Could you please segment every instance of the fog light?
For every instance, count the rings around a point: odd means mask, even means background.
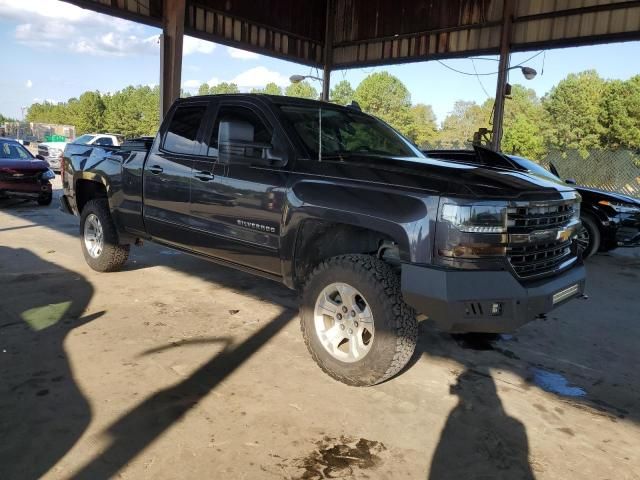
[[[502,303],[501,303],[495,302],[497,303],[492,303],[491,307],[491,311],[490,315],[493,316],[498,316],[502,314]]]

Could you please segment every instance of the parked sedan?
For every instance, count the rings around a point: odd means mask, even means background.
[[[579,233],[578,240],[585,252],[584,256],[587,257],[599,251],[607,251],[620,247],[635,247],[640,246],[640,199],[621,194],[583,186],[576,185],[574,180],[570,179],[565,181],[573,185],[582,197],[581,219],[583,227]],[[561,178],[555,166],[550,164],[551,173],[557,178]],[[515,161],[524,160],[516,156]],[[538,164],[533,164],[541,168]]]
[[[20,197],[31,198],[37,201],[39,205],[49,205],[52,201],[52,190],[51,181],[56,175],[49,167],[48,163],[42,158],[36,158],[16,140],[0,137],[0,197]]]
[[[640,247],[640,200],[626,195],[578,185],[572,178],[564,181],[573,186],[582,195],[581,212],[582,227],[578,235],[578,242],[583,251],[583,258],[587,258],[599,251],[607,251],[620,247]],[[554,165],[550,164],[550,172],[538,164],[528,159],[512,155],[493,156],[479,155],[469,150],[424,150],[425,155],[455,162],[478,164],[477,158],[481,158],[481,165],[520,171],[558,181],[562,181],[560,175]]]

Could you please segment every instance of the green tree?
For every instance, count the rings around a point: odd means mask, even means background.
[[[551,148],[564,149],[571,148],[579,150],[585,154],[587,150],[600,147],[600,141],[605,131],[600,121],[600,114],[603,97],[606,85],[604,81],[594,69],[575,74],[570,74],[556,85],[543,99],[543,105],[548,121],[547,137]]]
[[[137,87],[129,86],[105,98],[105,104],[104,127],[105,131],[122,134],[128,137],[146,135],[154,135],[159,127],[159,87],[151,88],[147,86],[141,86]]]
[[[4,115],[0,113],[0,124],[8,123],[9,122],[14,122],[18,120],[5,116]]]
[[[601,143],[604,148],[615,149],[619,148],[636,149],[640,148],[640,74],[626,81],[616,80],[608,81],[603,95],[599,120],[603,128]]]
[[[521,85],[513,85],[510,99],[505,100],[504,129],[501,145],[504,152],[515,154],[534,159],[543,156],[546,150],[544,134],[547,129],[544,126],[545,119],[542,105],[534,90],[525,88]]]
[[[330,92],[330,101],[337,104],[342,105],[348,105],[352,102],[355,93],[350,83],[346,80],[341,80]]]
[[[369,75],[359,84],[354,93],[354,98],[365,112],[375,115],[388,123],[404,135],[410,136],[414,118],[410,110],[411,104],[411,96],[405,85],[396,77],[386,72],[377,72]]]
[[[63,124],[72,124],[73,119],[67,103],[60,102],[55,104],[50,102],[44,101],[46,102],[32,104],[29,108],[26,115],[26,120],[32,122]]]
[[[206,83],[202,83],[204,84],[201,84],[198,90],[198,95],[208,95],[209,93],[209,85]]]
[[[303,81],[296,83],[291,83],[285,90],[285,95],[288,96],[304,98],[311,99],[318,99],[319,97],[317,90],[307,81]]]
[[[238,86],[234,83],[222,82],[218,84],[210,87],[209,94],[232,94],[240,92]]]
[[[80,135],[86,133],[91,133],[100,132],[103,127],[105,105],[102,99],[101,94],[97,91],[88,91],[80,95],[79,99],[70,99],[67,103],[67,107],[69,115],[69,123],[76,127],[76,134]]]
[[[420,147],[426,147],[435,142],[437,135],[437,127],[435,115],[431,106],[429,105],[419,103],[410,108],[411,120],[408,129],[408,137]]]
[[[283,95],[282,88],[275,83],[271,82],[266,84],[265,88],[255,88],[251,90],[251,93],[263,94],[274,95]]]
[[[480,106],[475,102],[458,100],[454,104],[453,109],[445,118],[438,136],[440,142],[444,148],[462,148],[473,140],[474,133],[481,127],[490,128],[491,114],[493,100],[488,100]]]

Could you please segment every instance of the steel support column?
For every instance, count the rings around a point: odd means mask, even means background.
[[[505,91],[508,77],[510,53],[510,48],[514,6],[514,0],[504,0],[503,13],[503,19],[500,48],[500,54],[496,92],[493,123],[492,148],[496,151],[500,151],[501,147],[501,140],[503,132],[503,125],[505,98]]]
[[[322,96],[322,100],[329,101],[331,72],[333,60],[333,27],[334,23],[333,14],[333,0],[327,0],[325,31],[325,38],[323,54],[323,73]]]
[[[163,118],[172,104],[180,95],[182,60],[185,16],[185,0],[163,0],[163,33],[161,37],[160,85],[161,117]]]

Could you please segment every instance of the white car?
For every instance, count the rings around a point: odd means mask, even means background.
[[[68,142],[43,142],[38,145],[38,156],[48,162],[52,170],[59,172],[61,168],[63,153]],[[69,143],[78,144],[112,146],[120,146],[124,140],[124,136],[113,134],[86,134],[77,138]]]
[[[81,136],[77,138],[71,143],[76,144],[97,145],[106,146],[119,146],[124,142],[124,137],[120,135],[105,133],[107,134],[86,134]]]
[[[38,158],[39,158],[48,162],[51,169],[57,172],[61,170],[61,161],[64,149],[66,146],[67,142],[45,142],[38,144]]]

